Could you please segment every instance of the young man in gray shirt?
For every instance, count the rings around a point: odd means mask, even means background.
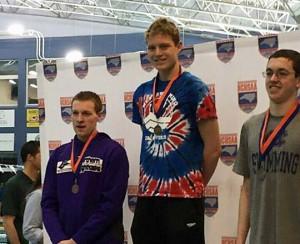
[[[269,108],[266,112],[252,117],[244,123],[241,131],[239,152],[233,170],[244,177],[240,198],[239,211],[237,244],[244,244],[250,228],[250,244],[300,244],[300,193],[299,189],[300,183],[300,171],[299,167],[300,159],[300,123],[299,102],[297,98],[297,93],[300,86],[300,54],[293,50],[279,50],[270,56],[264,73],[266,90],[269,97]]]

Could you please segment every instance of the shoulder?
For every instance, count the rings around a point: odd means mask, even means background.
[[[71,150],[71,142],[67,142],[69,143],[66,143],[56,148],[51,154],[50,158],[52,159],[58,157],[58,159],[61,155],[65,155],[65,154],[70,152]]]
[[[253,128],[253,127],[257,128],[257,125],[262,123],[263,120],[265,115],[265,112],[255,115],[251,116],[249,119],[244,122],[243,127],[248,128]]]
[[[112,139],[108,134],[101,132],[99,132],[96,137],[97,143],[98,143],[107,150],[124,150],[124,149],[120,144],[120,143]]]
[[[17,171],[16,175],[15,175],[8,179],[6,183],[4,184],[9,187],[10,185],[11,187],[18,186],[20,184],[20,180],[21,181],[26,177],[22,171]]]
[[[153,83],[153,79],[150,80],[145,82],[139,85],[136,89],[134,93],[135,96],[142,94],[146,91],[144,90],[148,90],[150,87],[152,90]]]
[[[205,93],[208,92],[208,87],[204,81],[203,83],[203,80],[189,72],[186,72],[186,71],[182,73],[182,82],[183,82],[185,87],[189,88],[190,90],[197,91],[201,90],[205,92]]]
[[[33,199],[40,199],[42,195],[42,191],[41,189],[37,189],[27,195],[26,198],[26,200]]]

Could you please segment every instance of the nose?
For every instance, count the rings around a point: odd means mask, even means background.
[[[161,55],[161,49],[158,47],[156,47],[154,51],[154,54],[157,56]]]
[[[77,122],[82,122],[83,120],[83,116],[80,112],[77,117]]]

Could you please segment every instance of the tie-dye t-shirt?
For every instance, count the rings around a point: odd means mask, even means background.
[[[133,116],[132,121],[140,125],[143,131],[140,159],[140,175],[138,196],[151,196],[172,197],[195,198],[202,197],[204,187],[202,173],[203,149],[203,141],[198,130],[198,124],[199,120],[216,118],[216,111],[214,102],[212,98],[209,94],[208,87],[198,78],[187,72],[183,72],[180,76],[173,84],[169,92],[163,101],[157,113],[153,113],[153,87],[154,79],[139,86],[135,92],[133,98]],[[161,95],[169,82],[158,81],[156,87],[156,97]]]

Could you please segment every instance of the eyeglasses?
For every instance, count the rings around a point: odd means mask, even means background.
[[[263,77],[269,79],[274,75],[278,78],[281,79],[283,79],[296,72],[290,72],[286,70],[282,69],[278,69],[280,70],[272,71],[274,70],[269,70],[262,72]]]

